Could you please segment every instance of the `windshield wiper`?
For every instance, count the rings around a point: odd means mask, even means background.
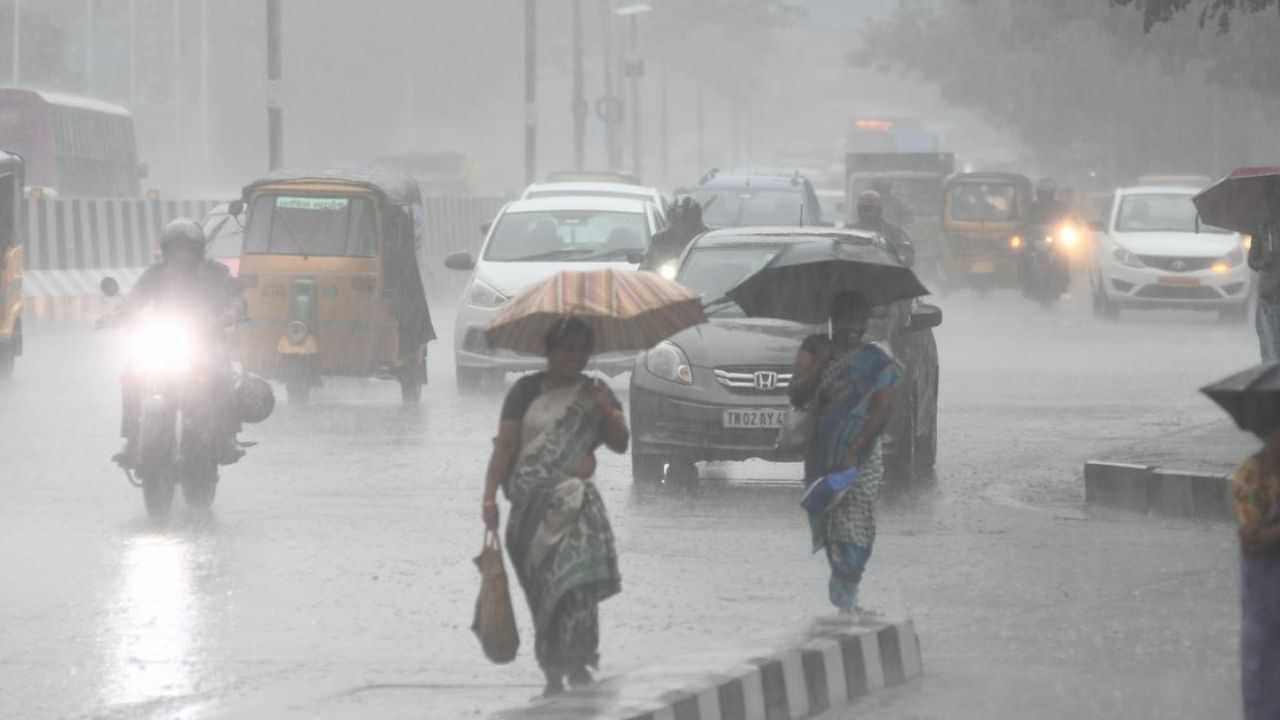
[[[604,251],[581,258],[579,259],[583,261],[604,260],[609,259],[626,258],[634,254],[644,254],[644,248],[617,248],[610,250]]]
[[[555,250],[521,257],[513,258],[507,260],[513,262],[530,261],[551,260],[575,257],[583,253],[589,253],[593,251],[585,248],[563,248]]]
[[[712,314],[715,310],[731,305],[736,304],[736,301],[726,295],[703,304],[703,308],[704,314],[708,315]]]

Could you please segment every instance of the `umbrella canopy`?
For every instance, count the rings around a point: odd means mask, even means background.
[[[700,298],[690,290],[655,273],[626,270],[604,269],[591,271],[562,271],[526,289],[501,309],[488,326],[487,335],[492,345],[526,353],[539,354],[545,353],[545,336],[554,323],[567,316],[574,316],[588,323],[594,330],[596,352],[640,351],[651,347],[676,332],[706,322]]]
[[[1280,363],[1263,363],[1204,387],[1202,391],[1226,411],[1240,428],[1264,438],[1280,428]]]
[[[1240,168],[1195,196],[1193,200],[1202,220],[1209,224],[1243,233],[1254,233],[1266,223],[1278,218],[1280,207],[1280,166]]]
[[[912,271],[906,267],[879,242],[849,238],[822,238],[785,247],[766,265],[727,293],[749,316],[778,318],[813,324],[826,322],[832,302],[838,295],[850,291],[857,291],[873,306],[930,294]]]

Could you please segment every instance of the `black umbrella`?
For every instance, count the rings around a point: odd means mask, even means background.
[[[1229,414],[1240,429],[1251,432],[1264,439],[1280,427],[1280,363],[1264,363],[1235,374],[1200,389]]]
[[[1237,169],[1229,176],[1219,181],[1195,196],[1193,200],[1203,222],[1242,233],[1256,233],[1264,224],[1276,218],[1280,209],[1280,167],[1249,167]]]
[[[813,324],[826,322],[833,300],[841,293],[857,291],[873,306],[930,294],[910,268],[905,267],[880,241],[850,237],[822,238],[787,246],[762,268],[727,293],[728,297],[737,303],[748,316],[777,318]]]

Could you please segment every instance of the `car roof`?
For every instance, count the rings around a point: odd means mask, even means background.
[[[755,241],[786,244],[794,244],[823,239],[844,239],[860,241],[876,240],[877,234],[866,231],[815,226],[755,226],[712,230],[699,236],[694,242],[700,247],[707,246],[740,245],[744,242]]]
[[[1199,193],[1203,189],[1198,187],[1185,185],[1140,185],[1120,188],[1116,190],[1117,195],[1160,194],[1182,194],[1193,196]]]
[[[750,187],[773,188],[783,188],[794,187],[799,191],[808,180],[801,175],[745,174],[717,174],[699,185],[698,189],[739,188]]]
[[[639,198],[632,198],[601,196],[553,196],[512,201],[504,209],[504,214],[511,213],[568,210],[591,210],[640,213],[645,212],[646,204],[652,205],[652,203]]]
[[[544,182],[529,185],[523,193],[527,194],[533,192],[548,192],[569,193],[576,192],[599,193],[614,193],[634,197],[653,196],[659,193],[654,187],[613,182]]]

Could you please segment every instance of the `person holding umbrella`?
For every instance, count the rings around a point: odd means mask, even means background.
[[[1266,362],[1280,362],[1280,248],[1276,247],[1277,225],[1273,222],[1265,225],[1254,233],[1249,248],[1247,260],[1251,269],[1258,273],[1257,300],[1255,323],[1259,341],[1262,360]]]
[[[830,569],[829,599],[841,615],[856,616],[859,612],[857,600],[860,582],[873,548],[876,533],[875,506],[883,473],[879,440],[892,412],[892,392],[901,375],[901,367],[888,351],[877,344],[863,341],[871,308],[862,295],[851,290],[835,297],[830,310],[831,336],[813,335],[803,343],[795,362],[790,396],[795,407],[807,408],[815,419],[814,431],[805,454],[806,483],[812,483],[827,475],[852,468],[858,471],[856,483],[821,512],[809,514],[814,550],[825,549]]]
[[[596,468],[594,452],[601,444],[618,453],[626,452],[630,435],[619,402],[606,384],[583,373],[593,352],[646,349],[673,333],[706,320],[698,296],[652,273],[610,271],[562,272],[531,287],[509,302],[491,323],[487,334],[492,345],[528,353],[542,351],[548,360],[546,370],[520,378],[506,396],[486,476],[481,512],[486,528],[496,533],[499,523],[497,491],[500,486],[511,505],[505,535],[507,549],[534,618],[536,658],[546,678],[545,695],[559,694],[566,684],[579,687],[591,682],[590,668],[599,667],[599,603],[621,591],[621,580],[612,530],[601,494],[591,479]]]
[[[1247,370],[1204,388],[1204,392],[1228,412],[1241,429],[1254,433],[1266,443],[1262,449],[1245,460],[1232,477],[1231,494],[1241,552],[1241,668],[1244,717],[1248,720],[1280,717],[1280,615],[1280,365],[1268,363]]]

